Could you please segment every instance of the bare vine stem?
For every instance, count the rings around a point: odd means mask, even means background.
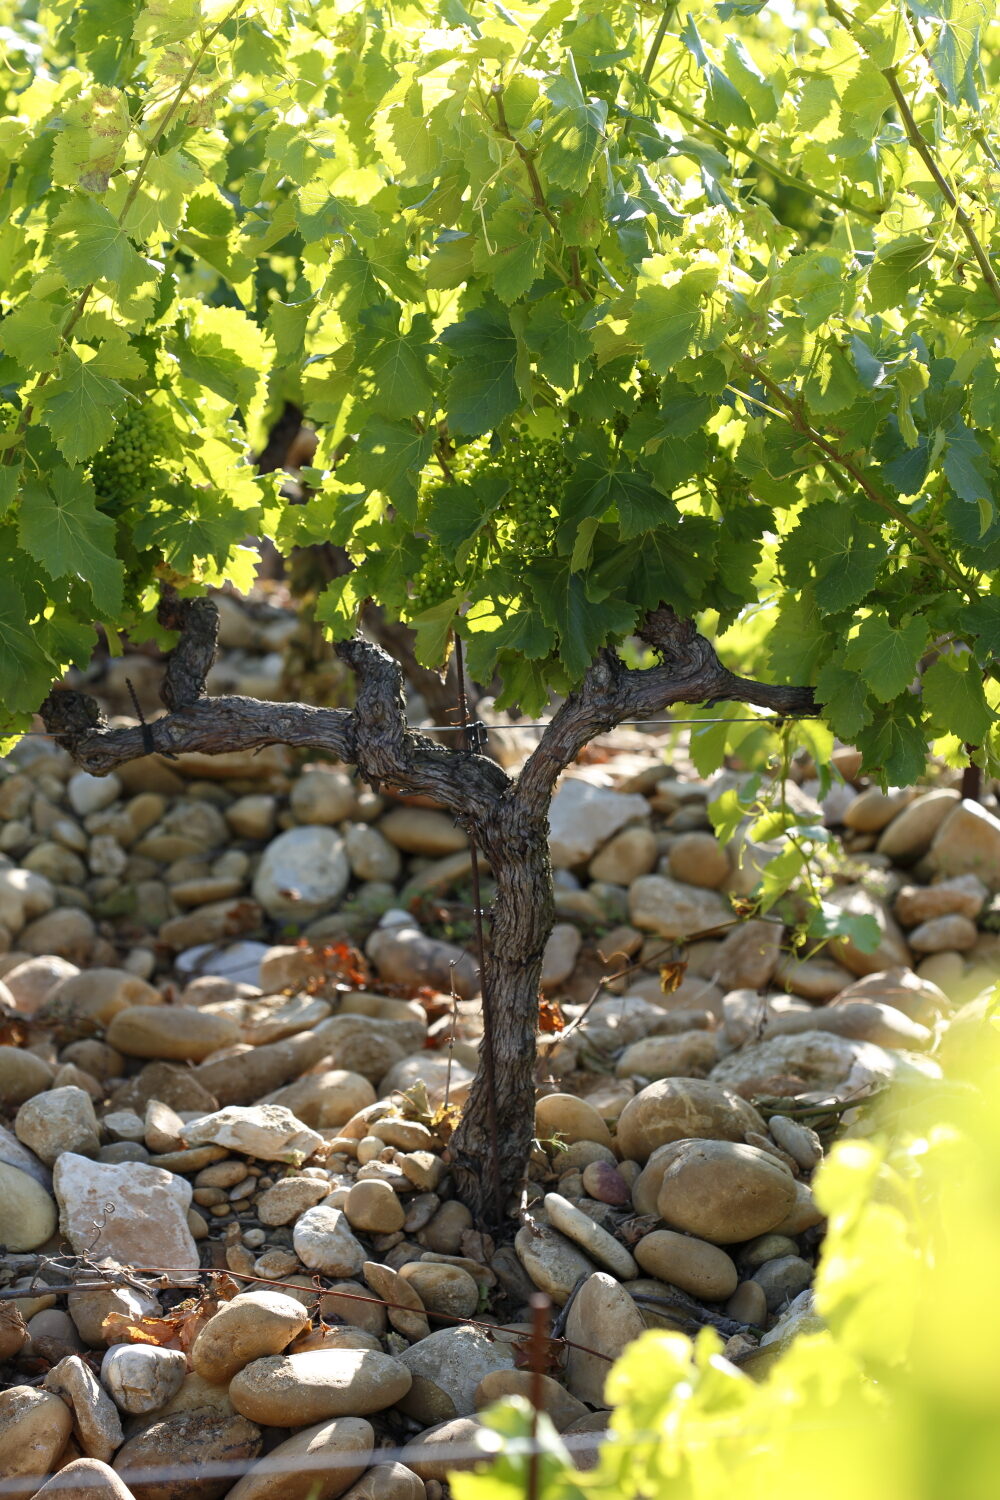
[[[674,16],[678,7],[678,0],[667,0],[641,74],[644,83],[649,84],[651,77],[670,23]]]

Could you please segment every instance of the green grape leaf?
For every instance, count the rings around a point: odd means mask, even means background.
[[[459,609],[464,602],[464,594],[458,594],[411,617],[408,623],[415,633],[415,654],[419,665],[432,669],[440,667],[445,660],[452,628]]]
[[[38,642],[33,626],[28,623],[24,598],[18,586],[10,578],[0,580],[0,698],[4,728],[9,728],[11,715],[23,712],[34,712],[51,688],[56,669]]]
[[[1000,656],[1000,597],[993,595],[985,595],[960,609],[956,627],[963,633],[970,634],[974,639],[974,649],[978,660],[985,665],[993,656]]]
[[[778,99],[775,85],[766,78],[739,39],[731,34],[726,37],[725,51],[726,73],[757,121],[766,123],[774,120],[778,112]]]
[[[100,354],[85,364],[74,349],[67,349],[61,357],[58,377],[50,382],[44,392],[43,418],[67,463],[75,464],[90,457],[108,442],[115,428],[115,419],[125,406],[127,395],[122,386],[102,373],[103,361]]]
[[[664,375],[692,352],[703,321],[702,297],[716,288],[719,273],[717,266],[701,265],[688,272],[670,286],[647,284],[637,294],[635,308],[628,325],[630,335],[643,349],[655,374]]]
[[[786,894],[806,865],[806,853],[798,843],[789,843],[782,851],[768,858],[763,870],[762,877],[755,891],[760,915],[766,915],[781,897]]]
[[[823,665],[816,680],[816,694],[825,711],[834,732],[847,744],[853,744],[860,730],[872,721],[872,711],[869,705],[866,681],[860,673],[850,670],[833,658]]]
[[[665,602],[683,614],[703,606],[715,565],[716,524],[704,517],[685,517],[677,528],[659,528],[645,535],[633,558],[627,597],[633,598],[645,609],[652,609]]]
[[[927,753],[927,736],[920,714],[919,700],[907,694],[894,700],[881,709],[871,725],[864,728],[857,736],[856,743],[863,755],[863,769],[869,771],[878,770],[883,787],[912,785],[925,768]]]
[[[721,844],[725,845],[731,842],[740,826],[752,810],[753,798],[742,797],[736,788],[730,787],[719,796],[707,804],[706,811],[717,838]],[[722,761],[718,761],[712,769],[716,769]]]
[[[53,147],[52,160],[53,182],[62,187],[79,188],[99,195],[106,191],[132,129],[127,101],[123,93],[113,88],[98,88],[73,100],[65,109]]]
[[[567,50],[564,56],[564,70],[561,76],[550,80],[544,90],[555,109],[545,127],[540,157],[541,168],[549,183],[573,193],[582,193],[587,186],[596,160],[604,148],[608,106],[605,100],[587,97],[583,91],[577,73],[572,51]]]
[[[543,272],[545,246],[548,236],[548,227],[543,217],[530,205],[511,200],[499,208],[485,224],[474,254],[474,268],[488,277],[497,296],[502,302],[509,305],[524,296]]]
[[[449,427],[457,434],[473,437],[488,431],[516,409],[519,399],[516,371],[518,362],[518,343],[506,315],[488,305],[470,310],[463,321],[448,328],[441,334],[440,341],[458,358],[449,385],[447,405]]]
[[[706,80],[709,110],[714,121],[723,126],[735,126],[752,131],[756,124],[753,113],[737,88],[717,65],[709,57],[692,16],[689,16],[681,32],[681,39],[695,58]]]
[[[864,953],[874,953],[879,947],[882,935],[876,918],[869,913],[853,914],[827,901],[821,900],[818,905],[811,906],[806,931],[807,936],[818,942],[825,942],[840,938],[850,942]]]
[[[544,622],[559,633],[559,656],[571,680],[579,681],[593,661],[599,649],[613,637],[626,635],[635,624],[636,608],[624,601],[609,599],[595,604],[587,598],[582,575],[571,572],[568,559],[542,559],[529,562],[526,569],[533,593]]]
[[[79,577],[89,586],[96,607],[102,618],[121,610],[123,603],[124,566],[115,556],[115,521],[97,510],[93,486],[80,470],[57,467],[46,481],[36,478],[25,480],[19,518],[19,541],[24,550],[42,566],[53,580]]]
[[[236,307],[212,306],[189,301],[183,304],[182,316],[168,345],[176,356],[183,375],[198,385],[206,387],[224,400],[245,413],[252,407],[267,361],[266,345],[261,329]]]
[[[362,365],[371,378],[374,387],[369,399],[372,409],[388,419],[413,418],[431,403],[434,389],[428,366],[427,356],[429,348],[426,338],[430,326],[427,318],[417,316],[409,332],[394,330],[380,340],[363,356]]]
[[[979,48],[981,31],[992,18],[992,13],[983,0],[952,0],[951,4],[928,6],[922,3],[917,10],[918,15],[931,15],[936,23],[928,49],[928,54],[935,73],[952,105],[965,104],[978,113],[980,107],[977,80],[980,76]]]
[[[494,671],[498,655],[502,652],[520,656],[529,661],[539,661],[547,657],[557,643],[554,629],[547,625],[531,599],[526,597],[517,601],[506,616],[498,621],[496,615],[480,615],[476,606],[468,613],[462,632],[467,641],[467,664],[469,673],[475,681],[489,681]]]
[[[38,372],[51,370],[56,364],[62,340],[62,329],[66,322],[69,310],[69,302],[61,297],[54,300],[25,300],[0,321],[0,347],[26,371]]]
[[[334,642],[350,638],[356,629],[359,610],[369,596],[368,578],[363,567],[331,581],[316,602],[315,615],[318,622],[327,627]]]
[[[52,260],[71,287],[78,288],[100,281],[137,287],[153,280],[158,271],[135,250],[125,231],[105,207],[91,198],[80,196],[70,200],[57,217],[53,227]]]
[[[934,244],[919,235],[910,235],[881,246],[868,275],[868,285],[870,304],[873,310],[879,311],[898,307],[911,289],[917,287],[922,278],[917,274],[929,261],[934,251]]]
[[[927,644],[928,628],[926,620],[918,616],[910,616],[897,627],[883,614],[872,614],[863,620],[855,637],[849,641],[844,651],[844,665],[854,668],[865,676],[869,690],[882,704],[896,698],[915,680],[919,659]]]
[[[996,719],[986,703],[981,675],[973,657],[964,655],[941,655],[922,675],[922,693],[925,706],[935,726],[941,733],[957,735],[964,743],[982,744]]]
[[[985,531],[994,516],[998,491],[996,471],[990,458],[973,432],[961,422],[956,422],[949,430],[943,461],[944,473],[958,498],[973,504],[987,503],[987,511],[980,531]]]
[[[381,492],[396,506],[403,520],[415,525],[417,517],[417,477],[430,456],[433,444],[433,434],[419,432],[411,424],[390,422],[380,416],[374,416],[365,424],[348,459],[336,470],[338,481],[348,485],[357,483]]]

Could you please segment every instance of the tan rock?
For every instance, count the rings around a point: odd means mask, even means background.
[[[583,1250],[591,1261],[609,1271],[621,1280],[628,1280],[638,1275],[638,1268],[630,1252],[611,1234],[560,1194],[552,1192],[545,1194],[544,1207],[550,1225]]]
[[[334,1416],[366,1415],[398,1403],[411,1388],[411,1373],[401,1361],[384,1354],[340,1349],[273,1356],[253,1361],[237,1374],[230,1383],[229,1392],[234,1408],[252,1421],[266,1426],[297,1427],[325,1421]]]
[[[97,1259],[107,1256],[124,1265],[151,1265],[189,1269],[198,1265],[198,1252],[185,1219],[193,1191],[187,1181],[167,1171],[144,1163],[109,1164],[92,1161],[67,1151],[57,1159],[52,1179],[60,1211],[60,1229],[77,1253],[86,1253]],[[108,1202],[116,1206],[113,1216],[105,1213]]]
[[[639,878],[631,884],[629,892],[629,919],[637,929],[653,932],[664,938],[684,939],[702,930],[712,929],[725,921],[731,914],[728,906],[716,892],[680,882],[665,876],[651,874]]]
[[[937,874],[944,876],[974,873],[994,892],[1000,889],[1000,820],[976,802],[963,799],[944,819],[932,841],[928,857]]]
[[[443,1314],[456,1317],[474,1317],[479,1307],[479,1288],[474,1278],[462,1268],[445,1264],[414,1261],[400,1267],[399,1275],[416,1290],[426,1310],[432,1314]]]
[[[574,1095],[556,1093],[543,1096],[536,1102],[535,1119],[535,1136],[542,1140],[560,1136],[566,1144],[587,1140],[609,1148],[613,1145],[610,1131],[602,1118],[592,1105]]]
[[[456,1416],[470,1415],[475,1409],[475,1393],[482,1379],[491,1371],[513,1369],[515,1356],[509,1346],[493,1340],[480,1330],[470,1326],[458,1326],[437,1331],[402,1352],[398,1358],[412,1377],[412,1384],[398,1404],[403,1412],[428,1425]]]
[[[307,1268],[335,1277],[351,1277],[361,1270],[365,1260],[364,1250],[351,1231],[349,1221],[343,1212],[324,1201],[300,1215],[293,1232],[293,1242],[296,1253]]]
[[[524,1369],[494,1371],[484,1377],[477,1388],[474,1399],[476,1410],[481,1411],[495,1402],[510,1396],[519,1396],[530,1401],[532,1392],[533,1372]],[[587,1415],[587,1407],[553,1378],[544,1374],[540,1377],[542,1406],[558,1431],[562,1431],[574,1422]]]
[[[968,918],[958,913],[952,913],[931,918],[922,922],[909,933],[909,944],[916,954],[927,954],[945,951],[965,952],[976,946],[978,935],[976,924]]]
[[[643,1318],[634,1301],[611,1275],[596,1271],[584,1283],[573,1300],[566,1323],[566,1337],[571,1343],[567,1353],[566,1380],[570,1392],[579,1399],[594,1405],[603,1405],[605,1381],[613,1363],[628,1345],[644,1331]],[[587,1348],[574,1348],[573,1343]]]
[[[833,890],[828,898],[830,902],[852,916],[872,916],[879,930],[879,942],[873,953],[863,952],[851,938],[840,938],[833,940],[830,945],[833,956],[850,971],[859,976],[881,971],[896,965],[909,966],[910,956],[906,941],[900,929],[881,901],[877,900],[861,884]]]
[[[263,1102],[284,1105],[306,1124],[315,1129],[330,1129],[342,1125],[361,1109],[376,1101],[377,1096],[371,1082],[361,1074],[342,1068],[335,1068],[307,1074],[295,1082],[269,1095]]]
[[[799,959],[792,955],[786,954],[781,956],[775,968],[773,976],[775,982],[793,994],[815,1003],[822,1003],[832,999],[851,983],[854,977],[853,973],[840,964],[822,957]]]
[[[30,1500],[38,1487],[39,1477],[49,1473],[64,1448],[72,1428],[72,1416],[69,1406],[55,1394],[23,1385],[14,1385],[0,1392],[0,1474],[3,1478],[5,1500]]]
[[[892,1077],[894,1069],[891,1055],[876,1044],[852,1040],[818,1030],[808,1030],[798,1034],[779,1036],[746,1047],[723,1060],[713,1071],[712,1080],[748,1098],[758,1094],[785,1096],[815,1090],[837,1093],[841,1098],[876,1081],[883,1082]]]
[[[374,1431],[370,1423],[360,1418],[344,1416],[309,1427],[278,1444],[229,1490],[227,1500],[336,1500],[364,1471],[370,1462],[374,1441]]]
[[[376,1464],[345,1493],[344,1500],[425,1500],[426,1490],[423,1481],[411,1470],[396,1462]]]
[[[722,848],[713,834],[699,831],[678,834],[671,843],[667,858],[670,874],[676,880],[694,886],[717,890],[726,882],[731,872],[730,860],[726,850]]]
[[[659,1230],[644,1236],[635,1247],[635,1257],[641,1267],[650,1275],[704,1300],[712,1302],[723,1301],[735,1291],[738,1281],[736,1266],[728,1255],[717,1246],[703,1240],[669,1230]]]
[[[905,927],[912,927],[936,918],[957,913],[975,922],[990,895],[987,888],[976,875],[962,875],[943,880],[930,886],[906,885],[897,895],[893,909],[897,920]]]
[[[913,788],[892,789],[888,793],[873,787],[865,790],[847,808],[844,815],[844,824],[854,831],[864,833],[877,833],[886,827],[913,801],[915,794]]]
[[[104,1355],[101,1366],[101,1384],[108,1390],[121,1411],[135,1415],[157,1411],[176,1394],[182,1384],[187,1367],[186,1357],[181,1350],[144,1343],[122,1343],[110,1345]]]
[[[622,1156],[643,1164],[658,1146],[684,1138],[703,1138],[736,1141],[743,1140],[747,1130],[764,1130],[763,1122],[757,1112],[729,1088],[708,1080],[668,1078],[652,1083],[627,1103],[619,1118],[617,1140]]]
[[[133,1493],[109,1465],[91,1457],[73,1459],[34,1493],[33,1500],[38,1500],[42,1497],[58,1496],[60,1500],[135,1500]]]
[[[126,1475],[135,1471],[167,1469],[173,1476],[181,1460],[187,1476],[211,1465],[240,1465],[257,1457],[263,1444],[260,1428],[238,1415],[228,1415],[208,1405],[156,1420],[133,1436],[119,1450],[113,1466],[117,1473]],[[136,1488],[137,1500],[178,1500],[179,1494],[191,1491],[192,1482],[188,1477],[147,1480]],[[197,1480],[198,1500],[220,1500],[231,1488],[232,1474],[224,1472],[218,1477],[207,1475]]]
[[[126,970],[111,968],[90,968],[62,980],[47,994],[45,1012],[67,1018],[81,1033],[92,1025],[106,1027],[119,1011],[138,1006],[145,1007],[160,1005],[162,1001],[159,991],[142,979]]]
[[[52,1065],[33,1052],[11,1045],[1,1045],[0,1050],[0,1111],[13,1112],[26,1102],[51,1087],[55,1071]]]
[[[515,1250],[520,1261],[534,1285],[560,1306],[564,1304],[581,1276],[592,1274],[594,1265],[571,1240],[552,1229],[528,1223],[519,1229],[515,1238]]]
[[[53,991],[65,980],[80,972],[77,965],[55,955],[28,956],[24,954],[7,954],[6,958],[11,961],[3,974],[3,982],[13,1001],[14,1006],[21,1015],[32,1015],[38,1012]]]
[[[379,830],[391,844],[407,853],[438,857],[454,853],[467,847],[468,839],[464,832],[447,813],[426,808],[398,806],[383,816],[377,825]]]
[[[23,950],[36,955],[58,955],[80,966],[91,956],[95,935],[94,921],[87,913],[75,907],[57,907],[33,921],[19,934],[18,943]]]
[[[590,862],[589,871],[591,880],[609,882],[628,887],[633,880],[654,870],[658,859],[658,846],[656,837],[648,827],[637,825],[622,829],[608,840]]]
[[[248,1363],[265,1355],[280,1354],[310,1322],[309,1313],[296,1301],[275,1290],[260,1289],[237,1295],[223,1305],[200,1330],[190,1353],[191,1363],[195,1371],[209,1381],[220,1383],[227,1381]]]
[[[314,1178],[292,1177],[280,1181],[259,1196],[256,1203],[257,1216],[262,1224],[276,1226],[292,1223],[303,1213],[324,1199],[329,1194],[329,1183]]]
[[[926,853],[938,829],[960,800],[960,793],[953,789],[935,788],[924,792],[906,805],[883,830],[875,849],[900,865],[912,864]]]
[[[107,1043],[125,1055],[171,1061],[201,1062],[213,1052],[236,1043],[241,1039],[239,1026],[228,1017],[211,1015],[202,1010],[177,1006],[138,1006],[119,1011],[112,1019],[106,1033]]]
[[[44,1388],[63,1397],[69,1402],[73,1416],[73,1435],[79,1447],[87,1457],[109,1463],[123,1441],[122,1425],[117,1408],[88,1365],[77,1355],[70,1355],[59,1361],[49,1369],[44,1380]]]
[[[446,1481],[450,1472],[474,1469],[488,1460],[488,1449],[478,1447],[477,1439],[484,1430],[483,1425],[471,1417],[459,1417],[436,1424],[423,1432],[402,1450],[401,1458],[402,1464],[425,1481]]]
[[[402,1229],[405,1218],[405,1212],[397,1195],[387,1183],[379,1180],[358,1181],[349,1191],[344,1204],[344,1212],[353,1229],[376,1234],[391,1233]]]
[[[82,1088],[70,1086],[51,1089],[22,1105],[15,1119],[15,1131],[18,1139],[49,1167],[65,1151],[95,1156],[100,1146],[100,1130],[91,1098]]]
[[[666,1225],[717,1244],[739,1243],[772,1229],[788,1216],[796,1198],[794,1177],[774,1156],[734,1141],[689,1141],[665,1170],[658,1200],[658,1210]]]
[[[857,979],[837,996],[838,1003],[848,1003],[856,1000],[875,1001],[888,1005],[926,1026],[933,1026],[936,1020],[949,1009],[949,1002],[944,990],[931,980],[908,969],[897,968]]]
[[[422,1300],[415,1286],[390,1267],[371,1261],[366,1261],[363,1268],[365,1279],[372,1292],[377,1296],[385,1299],[386,1305],[383,1314],[397,1331],[412,1342],[426,1338],[431,1331]]]
[[[705,1078],[718,1061],[718,1043],[715,1035],[705,1030],[696,1030],[673,1035],[651,1036],[626,1048],[616,1064],[616,1075],[624,1078],[634,1074],[650,1081],[670,1077]]]
[[[372,1291],[360,1282],[349,1280],[334,1281],[320,1298],[319,1307],[320,1317],[326,1320],[333,1319],[380,1337],[384,1335],[387,1325],[386,1309],[372,1298]]]

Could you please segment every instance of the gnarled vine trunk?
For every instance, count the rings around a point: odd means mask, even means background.
[[[160,609],[161,623],[182,633],[167,663],[161,695],[169,713],[149,725],[111,729],[95,701],[79,693],[56,689],[40,708],[46,727],[86,770],[99,775],[146,754],[215,753],[279,744],[325,752],[354,765],[372,786],[386,785],[433,798],[452,813],[483,851],[493,871],[496,893],[490,914],[493,938],[484,976],[490,1040],[483,1043],[475,1082],[452,1142],[458,1191],[482,1224],[493,1225],[523,1177],[533,1131],[535,1038],[542,953],[552,926],[554,907],[547,843],[547,812],[557,778],[593,737],[628,719],[651,718],[672,704],[727,700],[751,702],[781,713],[807,714],[815,709],[811,688],[766,685],[737,677],[721,665],[710,643],[666,605],[647,615],[638,634],[661,656],[660,666],[629,670],[612,651],[601,651],[579,687],[557,711],[516,780],[484,756],[439,745],[406,724],[400,666],[378,646],[357,637],[337,648],[358,679],[355,709],[324,709],[231,696],[208,699],[204,682],[215,653],[217,614],[209,599],[181,600],[166,590]]]

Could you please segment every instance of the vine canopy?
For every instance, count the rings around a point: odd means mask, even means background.
[[[728,0],[721,4],[405,4],[70,0],[34,7],[0,0],[2,211],[0,218],[0,686],[7,732],[20,731],[62,670],[90,658],[94,623],[151,635],[157,584],[249,583],[257,556],[246,539],[269,535],[281,548],[332,540],[356,563],[319,598],[318,613],[337,639],[350,635],[366,597],[416,626],[420,659],[439,664],[453,631],[464,637],[471,673],[529,712],[577,684],[600,647],[621,645],[662,601],[716,634],[720,651],[780,682],[814,684],[829,733],[861,746],[867,767],[894,783],[917,777],[931,739],[996,769],[1000,623],[997,417],[1000,411],[996,113],[1000,29],[982,0],[805,5]],[[320,438],[304,505],[287,506],[248,458],[286,400],[304,410]],[[704,767],[757,729],[736,723],[697,742]]]

